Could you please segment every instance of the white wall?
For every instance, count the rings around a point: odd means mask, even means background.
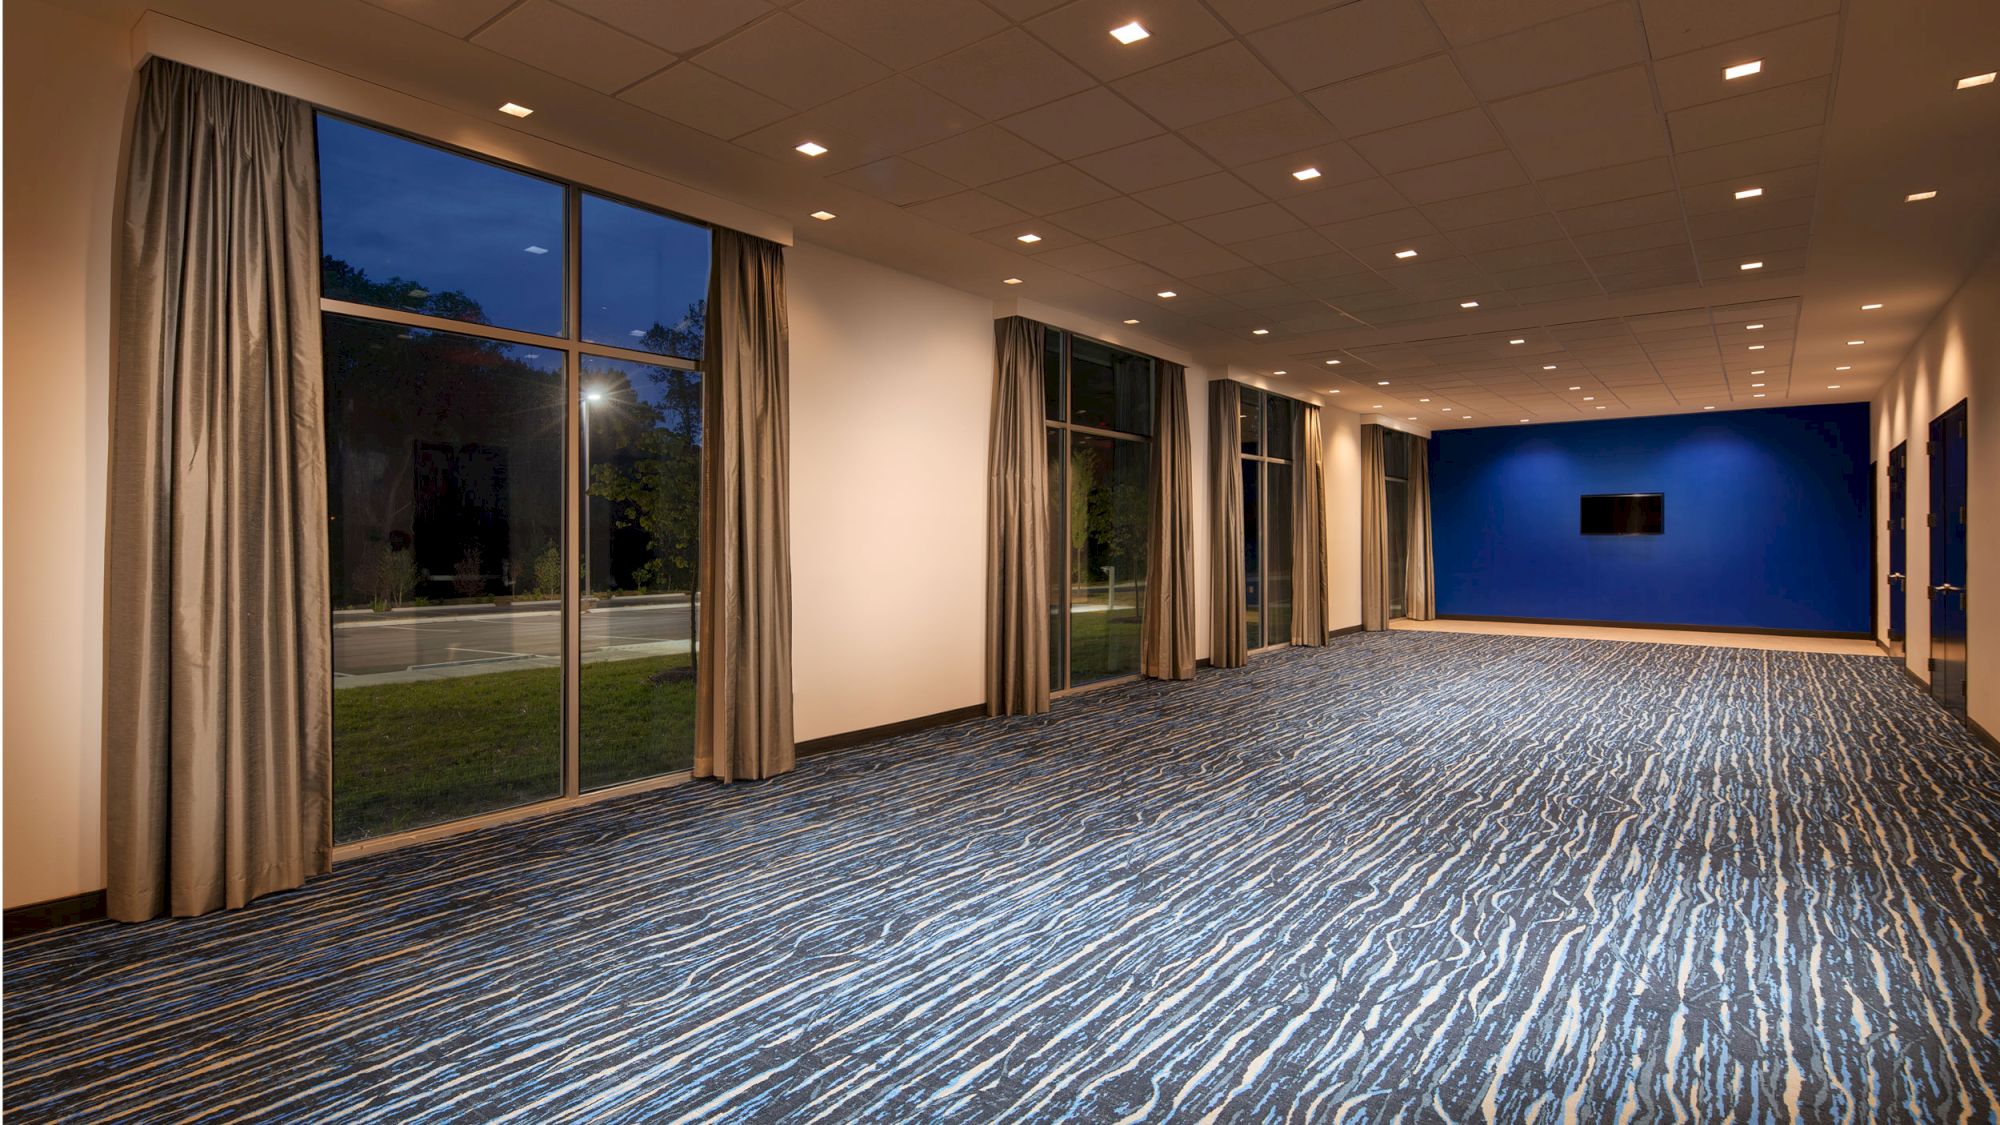
[[[1969,589],[1968,694],[1970,716],[1988,731],[2000,732],[2000,456],[1992,444],[2000,441],[2000,246],[1996,246],[1931,324],[1872,403],[1873,441],[1878,509],[1875,582],[1887,573],[1888,546],[1886,472],[1888,454],[1898,443],[1909,441],[1907,547],[1908,601],[1906,662],[1913,673],[1928,682],[1929,603],[1923,592],[1930,575],[1929,534],[1923,518],[1929,503],[1929,463],[1924,451],[1930,421],[1962,400],[1968,400],[1969,458],[1968,535]],[[1887,598],[1878,601],[1877,636],[1886,640]]]
[[[33,0],[6,0],[5,11],[4,418],[4,594],[4,903],[12,907],[102,887],[100,764],[103,575],[115,190],[131,78],[123,34],[110,25]]]
[[[983,703],[987,458],[994,366],[992,301],[802,243],[788,251],[791,363],[792,521],[796,735],[803,741]]]

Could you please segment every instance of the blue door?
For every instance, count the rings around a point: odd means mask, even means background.
[[[1931,580],[1928,587],[1931,615],[1930,668],[1932,693],[1941,705],[1963,716],[1966,709],[1967,633],[1966,590],[1967,568],[1967,407],[1963,400],[1930,423],[1929,444],[1931,509],[1929,519]]]
[[[1894,447],[1888,458],[1888,570],[1886,588],[1888,603],[1888,636],[1893,651],[1901,654],[1906,635],[1907,613],[1908,502],[1907,487],[1907,442]]]

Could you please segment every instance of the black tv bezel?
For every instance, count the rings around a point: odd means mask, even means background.
[[[1589,536],[1627,537],[1663,535],[1665,531],[1664,492],[1625,492],[1619,493],[1579,494],[1579,534]],[[1660,500],[1660,512],[1659,529],[1655,531],[1593,531],[1588,529],[1584,520],[1584,505],[1591,499],[1618,499],[1656,497]]]

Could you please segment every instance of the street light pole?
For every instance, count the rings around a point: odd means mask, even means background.
[[[592,464],[590,450],[590,404],[603,400],[603,391],[591,390],[584,393],[581,406],[582,446],[584,495],[581,499],[582,539],[580,558],[582,569],[582,592],[587,593],[592,581],[590,566],[590,551],[591,543],[589,522],[591,497],[590,493]]]

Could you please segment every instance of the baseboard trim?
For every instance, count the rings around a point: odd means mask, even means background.
[[[1865,631],[1794,630],[1763,627],[1732,626],[1580,619],[1560,619],[1488,615],[1454,614],[1438,614],[1436,619],[1447,620],[1565,626],[1648,629],[1671,631],[1737,633],[1742,634],[1826,639],[1872,640],[1872,634]]]
[[[986,716],[986,707],[982,704],[975,704],[925,716],[798,742],[795,750],[798,757],[809,757],[851,748],[888,738],[922,731]]]
[[[1963,716],[1963,722],[1976,738],[1991,751],[2000,754],[2000,739],[1996,739],[1995,735],[1986,729],[1978,722],[1969,716]]]
[[[105,919],[108,915],[106,893],[103,889],[8,909],[4,911],[4,939],[9,940],[38,934],[56,929]]]
[[[1364,630],[1364,626],[1360,624],[1356,624],[1345,627],[1330,630],[1328,634],[1328,640],[1359,633]]]

